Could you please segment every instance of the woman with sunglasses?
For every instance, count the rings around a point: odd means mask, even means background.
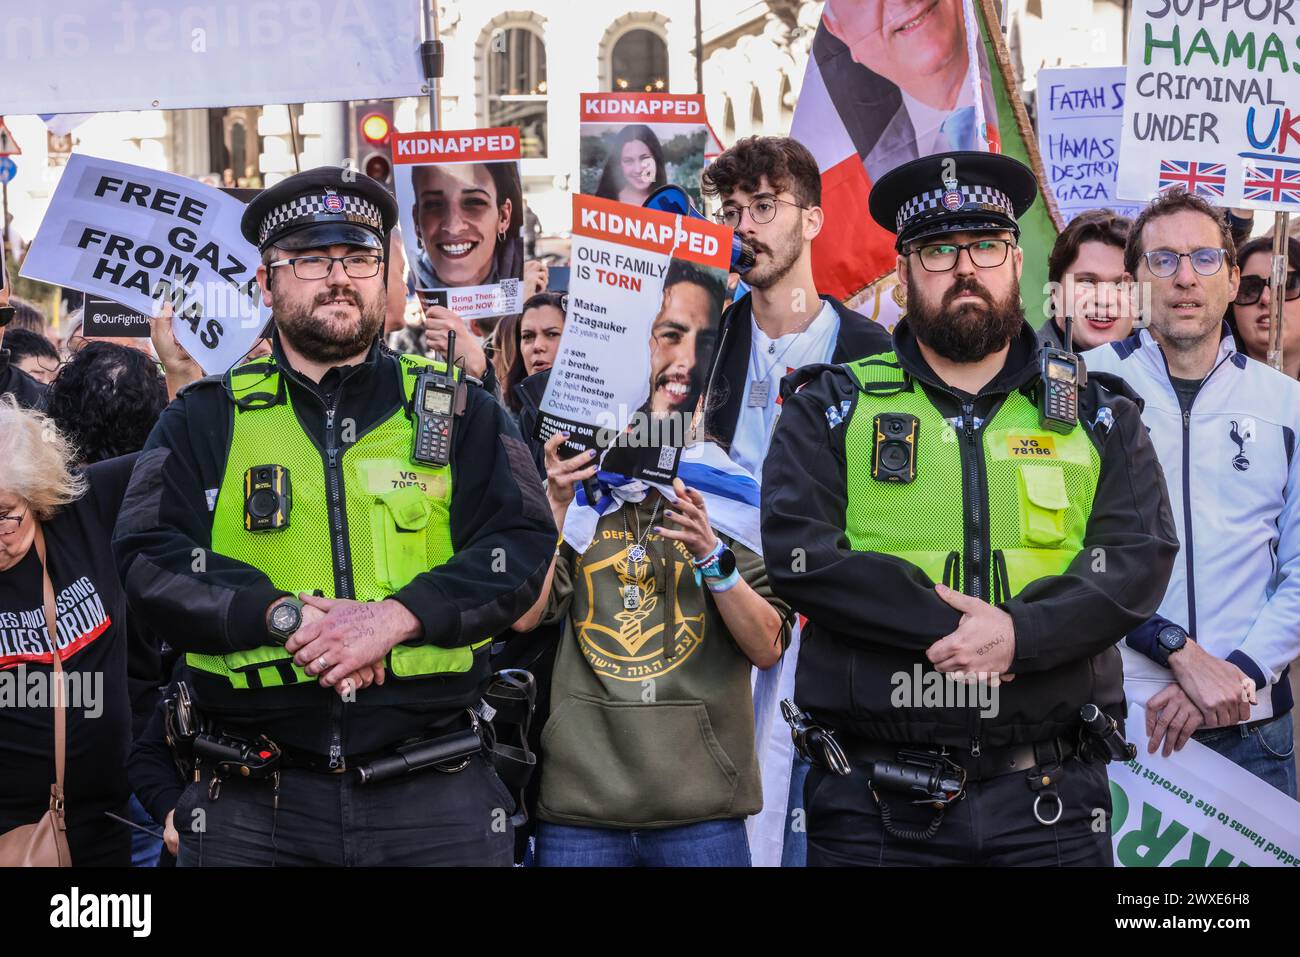
[[[131,831],[109,814],[126,817],[129,794],[124,768],[132,734],[125,599],[108,545],[134,458],[124,457],[77,469],[72,444],[43,413],[18,408],[12,397],[0,397],[0,703],[0,834],[37,821],[49,808],[51,784],[55,781],[55,726],[53,654],[59,654],[66,693],[66,768],[64,785],[68,842],[73,866],[126,866],[130,861]],[[52,648],[45,623],[44,574],[52,583],[57,617]]]
[[[1272,260],[1272,238],[1258,237],[1241,245],[1238,250],[1241,278],[1236,297],[1229,307],[1227,319],[1237,338],[1241,351],[1262,362],[1267,361],[1272,303],[1278,292],[1271,288]],[[1283,335],[1282,342],[1283,370],[1290,378],[1300,378],[1300,241],[1293,238],[1287,241],[1287,267],[1283,288]]]

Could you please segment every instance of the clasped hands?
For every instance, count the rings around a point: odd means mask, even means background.
[[[374,684],[383,685],[386,676],[385,659],[389,650],[402,642],[418,637],[421,633],[419,621],[404,605],[392,599],[375,602],[325,598],[301,593],[300,598],[304,603],[302,624],[285,643],[285,649],[293,655],[293,661],[310,675],[319,677],[321,685],[335,688],[341,697],[348,697],[358,690]]]

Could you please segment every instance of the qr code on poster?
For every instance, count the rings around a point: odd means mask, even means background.
[[[511,278],[500,281],[502,292],[506,297],[514,298],[519,296],[519,288],[521,280],[516,278]]]
[[[661,470],[669,471],[673,468],[676,458],[677,448],[670,446],[661,447],[659,452],[658,467]]]

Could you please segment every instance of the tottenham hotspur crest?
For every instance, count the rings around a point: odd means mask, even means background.
[[[1249,470],[1250,462],[1245,453],[1244,449],[1247,442],[1254,442],[1256,425],[1254,418],[1247,418],[1240,421],[1236,420],[1231,420],[1229,436],[1238,448],[1238,452],[1231,460],[1234,468],[1239,471]]]

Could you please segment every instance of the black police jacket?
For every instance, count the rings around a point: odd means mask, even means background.
[[[134,614],[182,653],[221,654],[270,644],[264,616],[270,604],[284,593],[258,568],[211,551],[212,508],[222,481],[235,408],[218,376],[187,386],[164,411],[137,462],[113,538],[114,554]],[[556,542],[553,521],[529,453],[508,414],[484,390],[472,386],[453,436],[450,526],[455,553],[454,560],[418,576],[392,596],[419,618],[424,632],[415,640],[445,647],[467,646],[504,631],[536,601]],[[199,707],[237,730],[264,733],[277,742],[323,756],[337,740],[345,756],[370,753],[444,722],[478,700],[489,676],[488,655],[483,652],[467,674],[404,680],[389,674],[385,684],[360,690],[354,702],[342,703],[336,691],[313,682],[277,688],[236,691],[222,678],[184,668]],[[273,346],[300,425],[319,447],[325,447],[325,401],[335,400],[338,420],[353,419],[359,436],[390,415],[403,401],[395,357],[376,343],[359,364],[329,370],[317,385],[291,369],[277,337]]]
[[[820,365],[803,368],[782,381],[783,407],[765,463],[762,486],[762,540],[774,592],[809,619],[802,641],[796,687],[796,703],[828,725],[851,735],[887,742],[973,747],[975,727],[983,750],[1075,733],[1080,706],[1091,701],[1116,718],[1125,714],[1122,669],[1116,643],[1160,604],[1179,547],[1163,474],[1140,417],[1140,399],[1116,376],[1091,375],[1080,396],[1080,418],[1100,455],[1100,476],[1081,551],[1062,575],[1036,580],[1000,607],[1012,617],[1015,635],[1014,680],[998,688],[997,714],[973,722],[970,708],[893,706],[894,676],[932,670],[924,651],[957,628],[961,615],[936,595],[933,582],[916,566],[891,555],[851,550],[844,530],[847,490],[843,402],[855,406],[859,392],[850,374],[840,366]],[[1031,386],[1037,377],[1038,343],[1027,322],[1010,349],[1004,368],[974,399],[974,415],[984,421],[1011,390]],[[904,319],[894,331],[894,349],[901,363],[946,418],[961,415],[959,393],[943,384],[925,362]],[[1111,414],[1095,424],[1103,405]],[[804,561],[790,561],[800,548]]]

